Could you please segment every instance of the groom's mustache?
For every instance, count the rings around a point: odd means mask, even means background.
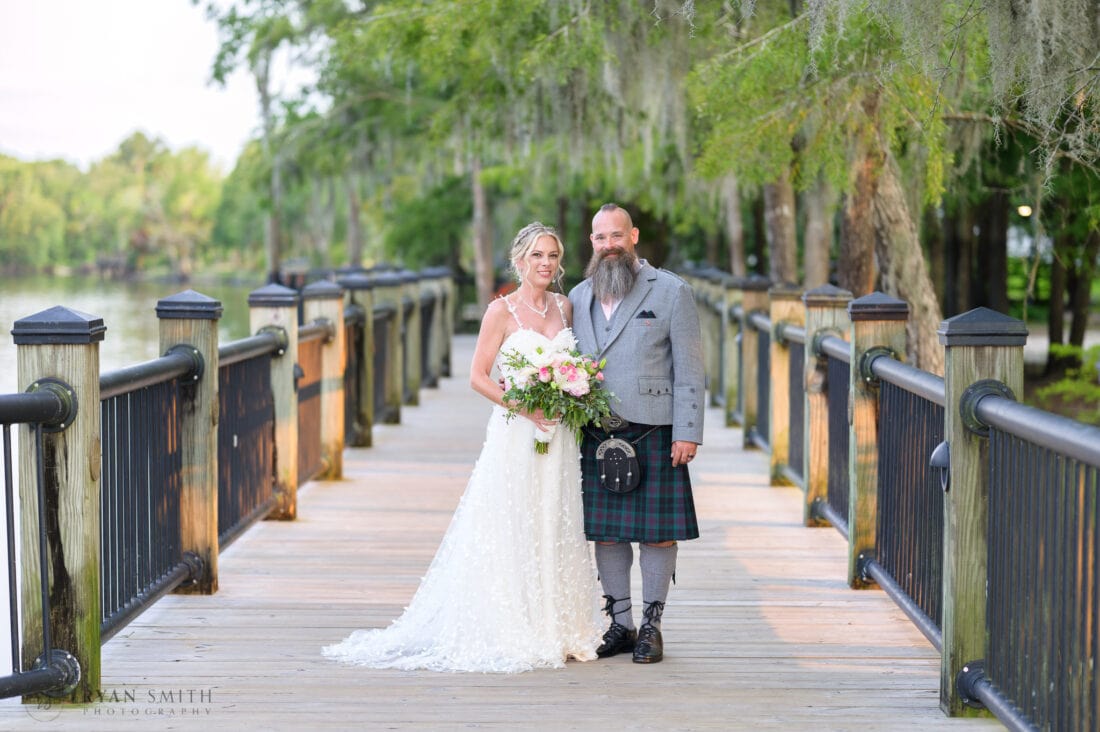
[[[627,252],[622,246],[611,246],[595,253],[598,261],[600,261],[612,255],[620,257]]]

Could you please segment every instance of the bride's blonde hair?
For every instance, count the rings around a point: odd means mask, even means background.
[[[524,273],[520,271],[520,264],[541,237],[546,236],[552,237],[557,244],[559,255],[558,269],[552,280],[560,287],[565,271],[562,265],[565,255],[564,245],[560,237],[554,229],[536,221],[528,224],[519,230],[512,243],[510,257],[512,269],[518,281],[522,284]]]

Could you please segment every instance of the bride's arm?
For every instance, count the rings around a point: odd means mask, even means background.
[[[490,302],[482,321],[471,365],[470,385],[477,392],[495,404],[508,408],[503,399],[504,390],[498,380],[492,378],[491,374],[497,354],[507,335],[511,317],[501,299]],[[533,421],[542,429],[554,424],[553,420],[546,419],[540,409],[530,412],[520,409],[517,413]]]
[[[491,375],[496,357],[505,338],[509,315],[501,300],[497,299],[490,302],[483,317],[471,365],[470,385],[475,391],[484,396],[495,404],[504,406],[502,397],[503,391],[500,385]]]

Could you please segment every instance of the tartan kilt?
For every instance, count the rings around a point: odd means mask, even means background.
[[[630,493],[617,494],[600,487],[595,453],[598,445],[606,436],[602,430],[590,427],[585,429],[582,445],[581,471],[586,538],[591,541],[640,542],[651,543],[698,538],[699,534],[688,469],[686,465],[671,467],[672,426],[665,425],[657,428],[634,446],[642,472],[642,483]],[[615,432],[615,436],[631,442],[651,427],[631,423],[627,429]]]

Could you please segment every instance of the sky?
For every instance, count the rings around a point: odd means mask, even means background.
[[[218,46],[216,26],[189,0],[0,0],[0,152],[25,161],[62,158],[86,170],[89,164],[114,152],[121,141],[136,131],[162,139],[173,152],[191,145],[207,150],[218,165],[228,173],[243,146],[259,127],[257,95],[247,72],[236,72],[224,89],[210,83],[210,70]]]

